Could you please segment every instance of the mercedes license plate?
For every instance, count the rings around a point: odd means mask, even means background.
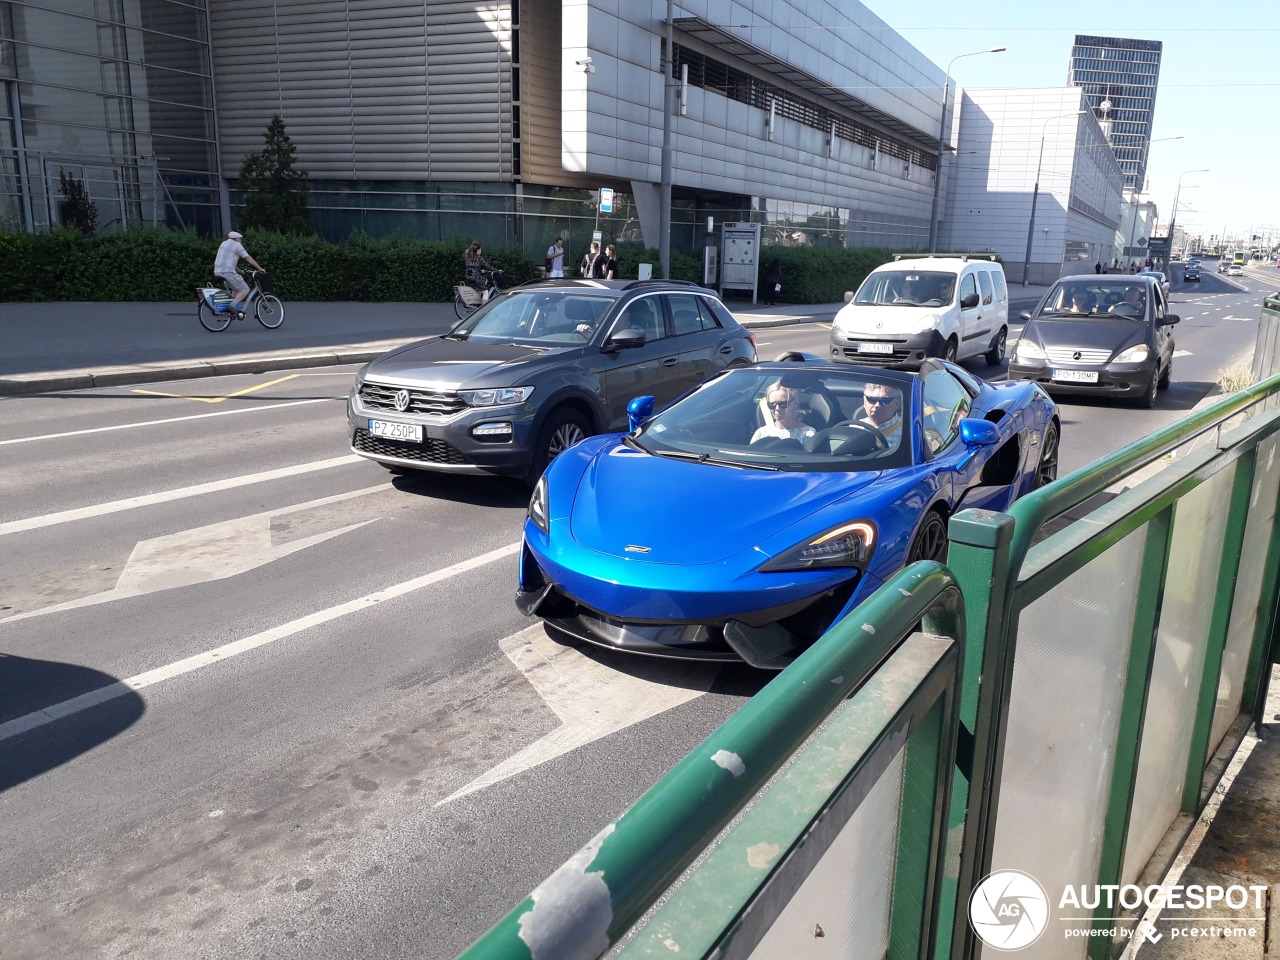
[[[1098,373],[1095,371],[1081,371],[1054,369],[1051,376],[1054,381],[1073,383],[1098,383]]]
[[[893,352],[893,345],[890,343],[868,342],[860,342],[858,345],[858,353],[890,354]]]
[[[369,422],[369,432],[371,436],[404,441],[422,442],[422,426],[418,424],[404,423],[376,420],[372,419]]]

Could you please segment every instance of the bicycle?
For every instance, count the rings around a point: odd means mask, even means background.
[[[233,296],[220,281],[212,281],[196,289],[198,300],[198,318],[203,327],[212,332],[224,331],[230,324],[232,319],[245,319],[246,308],[253,304],[255,315],[260,324],[268,329],[278,328],[283,322],[285,310],[280,299],[272,294],[272,281],[270,275],[264,272],[250,270],[253,281],[249,294],[236,311],[233,302]]]
[[[501,270],[494,270],[489,272],[488,285],[483,292],[477,290],[468,284],[461,284],[454,287],[455,294],[454,307],[458,319],[464,319],[489,300],[495,294],[505,289],[503,285],[503,274]]]

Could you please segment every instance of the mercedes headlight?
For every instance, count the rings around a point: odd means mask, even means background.
[[[1150,355],[1150,351],[1147,345],[1143,344],[1139,344],[1123,351],[1116,356],[1112,362],[1117,363],[1138,363],[1147,360]]]
[[[501,388],[459,391],[459,395],[469,406],[478,407],[498,406],[520,404],[527,400],[534,390],[533,386],[524,386],[512,388]]]
[[[1033,361],[1045,361],[1046,355],[1042,347],[1034,341],[1023,338],[1018,341],[1015,353],[1015,359],[1022,362]]]
[[[854,567],[865,569],[874,549],[877,533],[874,523],[868,520],[860,520],[842,524],[785,551],[759,568],[762,572],[788,571],[840,567]]]
[[[542,531],[549,534],[549,504],[547,479],[545,473],[536,484],[527,511],[527,517]]]

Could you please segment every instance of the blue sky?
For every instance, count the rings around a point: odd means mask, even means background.
[[[983,4],[949,0],[863,0],[867,7],[943,70],[955,55],[1005,45],[1007,52],[957,59],[951,78],[966,88],[1065,86],[1071,47],[1076,33],[1163,41],[1163,51],[1152,138],[1183,137],[1150,146],[1146,198],[1158,204],[1161,225],[1167,224],[1180,174],[1205,167],[1211,172],[1182,175],[1178,226],[1211,234],[1269,233],[1280,241],[1280,15],[1278,0],[1243,0],[1226,5],[1179,0],[1148,6],[1084,0],[1046,5],[1034,0],[989,0]]]

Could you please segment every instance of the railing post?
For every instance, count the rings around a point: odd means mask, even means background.
[[[952,793],[948,864],[939,919],[936,957],[972,957],[975,939],[967,921],[967,902],[976,883],[986,874],[990,859],[990,844],[987,831],[993,785],[998,781],[998,731],[1002,731],[1009,689],[1004,675],[1012,663],[1008,648],[1009,563],[1015,523],[1010,516],[983,510],[965,510],[952,517],[949,524],[949,549],[947,562],[965,599],[966,617],[955,775]]]
[[[1200,809],[1202,784],[1210,750],[1210,740],[1224,652],[1248,513],[1256,453],[1256,447],[1238,460],[1228,505],[1218,577],[1214,593],[1202,674],[1197,694],[1196,712],[1185,776],[1181,812],[1194,816]]]
[[[1100,886],[1120,883],[1137,774],[1138,764],[1168,563],[1174,511],[1171,506],[1148,521],[1136,599],[1128,665],[1112,763],[1107,812],[1105,818],[1097,881]],[[1091,960],[1106,960],[1111,955],[1112,943],[1109,936],[1090,937],[1088,953]],[[1093,912],[1097,922],[1091,925],[1102,930],[1112,925],[1102,921],[1115,911],[1103,901]]]
[[[1258,616],[1245,679],[1243,705],[1248,707],[1257,735],[1261,733],[1260,727],[1263,722],[1272,664],[1280,652],[1280,644],[1276,639],[1280,605],[1280,501],[1271,505],[1273,511],[1272,524],[1265,560],[1258,604]]]

